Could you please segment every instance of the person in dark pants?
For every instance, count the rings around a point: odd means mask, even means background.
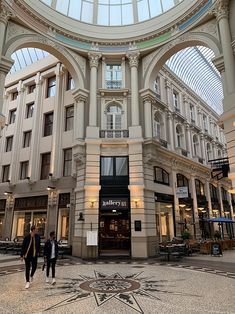
[[[40,237],[37,233],[37,230],[35,226],[31,226],[30,230],[31,230],[30,234],[28,235],[24,238],[21,250],[21,258],[22,262],[24,258],[25,263],[25,271],[26,283],[25,288],[28,289],[30,285],[30,281],[31,283],[33,281],[33,277],[37,268],[37,259],[39,255],[40,251]],[[31,272],[30,274],[30,270],[31,268]],[[30,279],[31,276],[31,281]]]
[[[58,244],[56,240],[56,236],[55,231],[51,231],[53,232],[50,232],[50,237],[46,242],[44,248],[44,258],[46,262],[46,282],[49,283],[49,279],[50,267],[52,270],[52,282],[53,286],[56,282],[55,277],[55,267],[58,256]]]

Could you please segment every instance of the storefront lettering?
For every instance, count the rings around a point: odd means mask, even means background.
[[[115,207],[122,208],[128,208],[128,204],[127,200],[117,199],[105,199],[104,201],[104,198],[101,202],[101,207],[104,208],[111,208]]]

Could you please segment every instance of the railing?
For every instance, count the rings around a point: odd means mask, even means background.
[[[121,89],[122,85],[122,81],[116,80],[106,80],[106,88],[109,89]]]
[[[129,131],[127,130],[100,130],[100,138],[129,138]]]
[[[181,150],[181,154],[186,157],[188,156],[188,152],[186,150],[182,149]]]
[[[164,149],[165,147],[166,149],[168,144],[166,143],[168,142],[162,139],[159,139],[159,141],[162,147],[163,145]]]

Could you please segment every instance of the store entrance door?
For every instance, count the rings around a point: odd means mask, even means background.
[[[130,219],[128,210],[123,210],[117,209],[115,210],[101,210],[99,218],[99,254],[102,258],[102,256],[130,256],[131,241],[130,240]]]

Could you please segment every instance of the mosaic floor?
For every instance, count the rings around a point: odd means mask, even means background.
[[[139,263],[113,262],[107,263],[101,262],[93,263],[65,263],[56,269],[57,284],[53,286],[45,283],[45,273],[38,269],[34,281],[27,291],[24,287],[24,274],[20,270],[10,273],[1,276],[0,295],[0,313],[4,314],[39,313],[67,313],[103,313],[120,313],[124,314],[139,313],[212,313],[235,313],[235,299],[234,294],[235,282],[234,277],[230,277],[205,269],[198,270],[187,267],[175,267],[157,264]]]

